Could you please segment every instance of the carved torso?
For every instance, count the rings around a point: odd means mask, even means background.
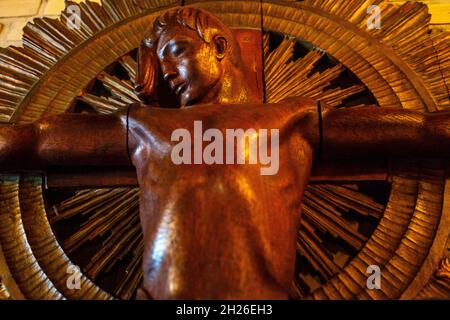
[[[234,106],[203,106],[174,110],[135,106],[131,109],[128,121],[131,159],[136,168],[141,191],[140,212],[144,236],[144,288],[154,299],[187,298],[216,298],[225,299],[256,298],[286,298],[294,270],[296,237],[300,214],[301,198],[310,172],[313,150],[303,137],[302,128],[308,129],[316,106],[312,101],[300,99],[294,103],[264,107],[260,105]],[[170,141],[172,132],[179,128],[186,128],[193,134],[194,121],[202,121],[203,129],[216,128],[222,131],[232,128],[279,129],[280,135],[279,158],[279,169],[276,175],[261,175],[261,164],[211,164],[174,164],[171,157],[175,142]]]

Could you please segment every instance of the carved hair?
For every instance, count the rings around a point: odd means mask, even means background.
[[[152,40],[156,42],[154,44],[155,46],[161,34],[168,28],[175,26],[181,26],[195,31],[200,38],[206,43],[211,44],[215,36],[219,35],[224,37],[228,43],[228,52],[230,61],[237,66],[241,60],[241,55],[239,46],[230,29],[215,16],[204,10],[192,7],[182,7],[169,10],[156,19],[153,28]]]

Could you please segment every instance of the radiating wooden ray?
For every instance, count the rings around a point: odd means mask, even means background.
[[[422,299],[426,300],[433,299],[440,299],[444,300],[448,299],[448,293],[450,290],[450,259],[446,257],[441,260],[439,268],[434,274],[430,280],[423,288],[417,297],[417,299]]]
[[[0,193],[3,195],[0,208],[0,240],[4,253],[12,274],[25,297],[29,299],[39,299],[43,300],[52,299],[64,299],[64,297],[57,289],[39,265],[29,243],[22,223],[19,199],[18,176],[0,176]]]
[[[119,59],[120,64],[124,67],[128,74],[130,78],[131,83],[134,85],[135,83],[136,74],[137,70],[137,64],[135,60],[129,55],[125,55]]]
[[[313,292],[311,297],[315,299],[397,299],[416,274],[418,266],[421,265],[427,254],[432,237],[428,236],[436,227],[441,218],[442,196],[438,189],[443,189],[442,166],[439,162],[417,161],[415,170],[410,164],[398,166],[400,176],[393,176],[392,190],[388,204],[383,217],[368,242],[355,258],[336,276],[325,285]],[[366,270],[369,265],[378,265],[383,271],[383,279],[387,279],[385,287],[380,290],[368,290],[365,285],[367,278]],[[347,287],[349,295],[344,296],[332,288],[337,287]]]
[[[336,88],[325,91],[325,88],[331,85],[331,81],[337,79],[341,73],[345,70],[345,66],[339,65],[322,72],[311,73],[314,67],[323,56],[325,52],[318,50],[313,50],[301,58],[294,60],[293,56],[296,40],[285,38],[276,49],[269,53],[269,35],[265,35],[265,44],[266,62],[265,66],[266,82],[266,90],[268,102],[277,102],[292,96],[303,96],[320,99],[331,106],[337,106],[341,104],[343,100],[366,89],[361,85],[355,85],[347,89]]]
[[[329,279],[339,271],[340,267],[333,261],[333,257],[329,254],[328,250],[323,246],[322,242],[318,236],[314,234],[313,229],[305,220],[299,232],[297,243],[297,249],[301,255],[305,256],[309,262],[320,275],[325,279]]]
[[[78,214],[86,215],[95,212],[96,208],[101,208],[102,204],[107,201],[113,201],[130,190],[126,188],[118,188],[116,189],[107,189],[85,190],[80,191],[73,197],[64,201],[53,211],[53,215],[50,215],[50,222],[54,223],[62,219],[66,219]]]
[[[114,199],[109,198],[107,202],[103,199],[102,203],[85,224],[81,225],[79,229],[68,238],[63,241],[63,244],[65,248],[69,253],[81,246],[85,242],[94,239],[95,237],[103,235],[109,231],[109,229],[120,223],[121,219],[130,214],[136,214],[136,209],[138,205],[138,194],[135,189],[131,189]]]
[[[337,203],[338,199],[334,198],[321,189],[306,193],[303,205],[303,211],[304,219],[306,219],[315,225],[318,225],[322,230],[326,230],[332,235],[337,238],[338,237],[346,241],[349,245],[358,250],[362,247],[367,238],[357,232],[357,225],[351,225],[347,220],[342,217],[337,208],[347,210],[349,207],[342,208],[341,203]],[[334,202],[334,206],[329,204]]]
[[[129,265],[127,271],[127,275],[125,279],[120,283],[115,292],[115,295],[123,299],[127,300],[131,298],[136,289],[142,282],[142,265],[143,245],[140,245],[133,253],[133,261]]]
[[[107,240],[103,242],[103,246],[90,260],[86,268],[88,275],[95,279],[98,275],[105,267],[113,264],[119,255],[121,257],[121,252],[124,248],[126,243],[131,239],[132,239],[139,233],[140,229],[139,221],[137,211],[133,214],[130,214],[127,218],[123,219],[115,226],[110,229],[111,235]]]
[[[127,103],[115,98],[107,97],[99,97],[88,93],[84,93],[78,97],[78,99],[90,105],[97,113],[102,114],[108,114],[113,113],[126,106]]]
[[[348,220],[343,216],[351,210],[355,213],[365,217],[372,216],[375,222],[380,218],[384,210],[384,205],[378,204],[369,197],[353,189],[346,186],[332,185],[309,185],[305,193],[302,205],[302,211],[303,215],[298,239],[298,252],[305,257],[307,261],[320,276],[323,281],[330,279],[334,276],[342,269],[352,256],[352,253],[336,252],[331,252],[324,245],[323,235],[329,234],[334,238],[339,239],[358,252],[369,238],[358,231],[359,224],[354,221]],[[300,278],[311,285],[311,279],[306,279],[303,274],[299,274]],[[320,285],[319,280],[316,285]]]
[[[23,224],[28,240],[35,256],[39,264],[45,273],[54,284],[57,289],[68,299],[80,299],[97,300],[112,299],[110,295],[98,287],[81,272],[78,267],[71,262],[57,241],[48,221],[42,194],[42,177],[38,176],[23,177],[20,183],[19,201],[20,199]],[[80,280],[80,286],[78,290],[71,289],[67,286],[68,276],[72,276]]]
[[[133,87],[130,81],[121,80],[116,77],[109,75],[105,72],[101,72],[97,77],[111,93],[115,97],[122,102],[129,104],[135,102],[139,101],[139,99],[133,91]]]

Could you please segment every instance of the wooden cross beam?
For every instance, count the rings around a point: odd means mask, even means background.
[[[51,168],[46,173],[46,187],[51,188],[99,188],[122,187],[138,187],[137,176],[133,167],[124,167],[96,168],[90,167],[88,168]],[[384,181],[388,180],[389,174],[389,167],[387,162],[373,162],[357,163],[350,162],[342,163],[337,163],[325,162],[316,164],[313,168],[310,183],[331,183],[346,182],[369,181]]]

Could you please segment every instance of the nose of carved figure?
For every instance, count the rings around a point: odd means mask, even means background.
[[[172,90],[175,94],[179,94],[179,92],[181,88],[182,81],[178,76],[178,72],[174,70],[171,66],[167,65],[161,64],[161,69],[164,81],[170,86]]]
[[[172,69],[169,67],[165,65],[161,65],[162,72],[164,81],[168,82],[173,79],[177,76],[177,72]]]

